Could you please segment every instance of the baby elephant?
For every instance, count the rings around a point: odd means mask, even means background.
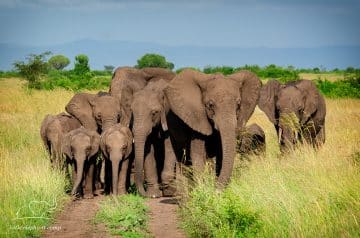
[[[262,128],[256,124],[251,124],[238,132],[238,141],[237,152],[243,155],[255,154],[259,155],[261,153],[265,152],[265,134]]]
[[[48,152],[50,156],[51,165],[61,169],[65,169],[65,162],[62,158],[61,153],[61,141],[64,135],[68,132],[77,128],[81,126],[80,122],[75,118],[65,113],[61,113],[56,115],[46,115],[42,122],[40,130],[40,134],[45,147]]]
[[[101,135],[101,140],[100,144],[101,150],[106,160],[106,173],[111,172],[112,181],[105,181],[105,190],[109,191],[109,185],[112,189],[112,194],[116,195],[121,194],[126,194],[126,181],[128,170],[129,160],[129,156],[132,151],[133,136],[129,128],[121,125],[122,124],[115,124],[104,131]],[[110,176],[106,175],[106,178],[110,178]],[[109,168],[111,163],[111,169]]]
[[[62,141],[62,152],[66,155],[68,163],[73,164],[73,178],[74,182],[72,191],[72,195],[79,196],[83,196],[82,195],[86,198],[93,198],[94,192],[93,190],[94,186],[94,167],[96,163],[96,160],[99,149],[100,137],[98,133],[94,131],[81,127],[71,131],[65,135]],[[83,184],[85,184],[84,190],[83,188]]]

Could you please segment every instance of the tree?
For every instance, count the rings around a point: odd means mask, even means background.
[[[105,71],[112,72],[115,67],[112,65],[104,65],[104,67]]]
[[[56,69],[57,70],[61,70],[63,69],[70,64],[70,60],[66,57],[62,55],[55,55],[50,58],[48,62],[52,68]]]
[[[74,71],[75,73],[80,75],[81,74],[86,74],[84,73],[90,72],[89,61],[89,57],[83,54],[80,54],[75,57],[75,62]]]
[[[143,56],[138,60],[137,59],[137,63],[136,67],[139,68],[150,67],[154,67],[167,68],[171,70],[174,68],[174,64],[170,62],[167,62],[165,57],[161,55],[155,54],[146,54]]]
[[[39,88],[40,79],[47,73],[49,69],[49,65],[46,61],[47,56],[51,54],[52,53],[48,51],[38,55],[35,54],[31,54],[26,57],[27,62],[21,61],[16,61],[14,64],[15,70],[28,81],[28,87],[31,88]]]

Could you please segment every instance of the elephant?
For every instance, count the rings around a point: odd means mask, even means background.
[[[68,163],[73,165],[73,178],[74,182],[72,191],[72,195],[76,196],[80,195],[84,195],[85,198],[92,198],[94,195],[94,175],[95,167],[97,156],[99,150],[100,138],[99,134],[95,131],[81,127],[67,133],[63,138],[62,143],[62,151],[65,155]],[[83,190],[83,183],[85,184],[85,188]]]
[[[109,93],[99,92],[98,94],[80,93],[75,94],[66,106],[65,109],[67,112],[77,118],[85,128],[99,132],[121,121],[122,111],[119,102],[117,98],[111,96]]]
[[[175,158],[167,155],[174,152],[173,151],[169,136],[167,132],[167,127],[166,116],[168,109],[163,90],[169,83],[162,79],[154,82],[150,82],[141,90],[140,90],[133,95],[133,101],[131,106],[132,114],[134,119],[133,128],[135,151],[135,183],[140,195],[148,197],[160,197],[161,193],[158,182],[159,181],[158,176],[161,172],[166,157]],[[147,190],[145,193],[143,170],[147,181]]]
[[[186,149],[192,161],[193,167],[195,171],[203,171],[205,163],[206,155],[205,143],[208,137],[213,134],[219,134],[217,144],[221,144],[221,151],[218,156],[220,161],[217,165],[219,172],[217,179],[217,187],[221,189],[229,183],[232,172],[236,150],[236,129],[244,126],[252,114],[258,102],[259,94],[261,86],[261,82],[257,76],[253,73],[248,71],[242,71],[226,76],[219,74],[205,74],[192,69],[185,69],[174,78],[164,90],[170,110],[167,117],[168,126],[169,132],[174,140],[175,147],[174,151],[178,159],[182,156],[181,149]],[[182,130],[171,125],[182,125]]]
[[[105,188],[105,190],[112,190],[112,194],[117,195],[127,194],[126,187],[126,177],[127,179],[129,160],[130,160],[129,156],[132,151],[133,137],[131,132],[129,128],[121,125],[122,124],[115,124],[102,132],[100,142],[100,146],[102,153],[104,157],[108,162],[105,171],[109,174],[111,170],[111,182],[106,180],[105,185],[112,189]],[[109,178],[110,176],[105,176]]]
[[[76,118],[65,113],[61,113],[56,115],[46,115],[41,124],[40,133],[42,140],[46,150],[49,154],[52,167],[58,168],[62,170],[66,169],[65,162],[62,158],[61,149],[61,141],[64,135],[68,132],[81,126],[80,122]],[[67,172],[67,170],[64,171]]]
[[[148,82],[152,81],[156,81],[162,79],[166,81],[171,80],[176,75],[171,71],[166,69],[160,68],[147,68],[139,69],[131,67],[118,67],[114,72],[111,82],[109,93],[120,101],[121,107],[124,111],[124,118],[122,123],[129,126],[130,124],[132,114],[131,110],[131,106],[133,98],[133,94],[138,91],[144,88]]]
[[[245,127],[241,130],[238,131],[238,142],[237,151],[240,155],[245,156],[249,155],[250,154],[254,154],[258,155],[265,152],[266,147],[265,142],[265,134],[263,130],[260,126],[255,123]]]
[[[323,96],[321,95],[313,82],[309,80],[305,80],[291,81],[285,84],[281,84],[276,80],[270,80],[262,87],[258,107],[266,114],[268,118],[274,125],[277,132],[279,143],[282,151],[292,148],[296,144],[298,140],[303,141],[303,139],[316,148],[325,142],[325,127],[326,105]]]

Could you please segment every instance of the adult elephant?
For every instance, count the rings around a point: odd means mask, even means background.
[[[304,138],[310,145],[311,143],[315,148],[325,142],[325,127],[326,105],[323,96],[321,95],[313,82],[309,80],[305,80],[291,81],[283,85],[275,80],[270,80],[261,90],[259,104],[260,109],[265,112],[270,121],[274,124],[282,150],[287,148],[291,148],[296,143],[298,139],[302,140]]]
[[[166,69],[160,68],[147,68],[139,69],[131,67],[120,67],[115,70],[113,75],[109,91],[111,95],[118,99],[124,111],[123,120],[122,120],[124,125],[130,125],[132,115],[131,106],[133,99],[134,93],[142,89],[146,86],[148,82],[152,81],[156,81],[161,79],[166,80],[170,80],[176,75],[171,71]]]
[[[72,195],[84,195],[85,198],[92,198],[94,193],[93,189],[95,185],[94,182],[94,177],[96,160],[99,149],[100,137],[98,133],[92,130],[87,129],[83,127],[67,132],[63,138],[62,143],[62,151],[66,156],[69,163],[73,165],[73,176],[74,182],[72,191]],[[83,182],[85,182],[85,190],[83,193]]]
[[[119,122],[122,116],[122,111],[118,99],[114,97],[107,93],[100,92],[98,94],[80,93],[75,94],[66,106],[65,108],[67,112],[77,118],[85,128],[95,131],[100,132]]]
[[[205,144],[206,136],[213,134],[214,130],[218,131],[220,136],[222,152],[222,160],[219,175],[217,180],[219,188],[225,185],[229,182],[232,172],[236,150],[236,129],[244,126],[252,114],[258,101],[259,93],[261,86],[261,82],[255,74],[248,71],[242,71],[226,76],[219,74],[206,74],[190,69],[185,69],[174,78],[165,90],[165,94],[171,110],[175,116],[182,120],[191,130],[186,136],[191,137],[190,146],[190,155],[194,168],[201,171],[204,167],[206,155],[205,152]],[[172,130],[171,121],[168,120],[169,130],[176,138],[177,134],[182,133],[177,130]]]
[[[80,127],[81,125],[79,121],[74,117],[65,113],[61,113],[56,115],[46,115],[41,124],[40,133],[42,140],[46,150],[49,154],[52,167],[58,168],[62,170],[66,169],[65,162],[62,158],[61,149],[61,141],[65,134],[70,131]],[[67,170],[64,171],[67,172]]]
[[[133,95],[133,101],[131,106],[132,114],[134,119],[133,128],[135,151],[135,183],[138,190],[142,196],[153,197],[157,197],[161,196],[161,193],[158,182],[165,158],[170,160],[175,157],[171,156],[172,148],[169,136],[167,132],[167,125],[166,116],[168,109],[163,90],[167,86],[169,81],[161,79],[147,84],[144,88]],[[147,190],[145,193],[144,184],[144,171],[147,184]],[[167,163],[171,163],[171,161],[166,161]],[[172,172],[169,176],[173,176]]]

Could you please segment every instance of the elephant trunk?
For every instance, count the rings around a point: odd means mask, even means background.
[[[84,158],[74,160],[76,161],[76,178],[75,182],[73,186],[72,195],[76,195],[79,190],[79,189],[81,185],[83,176],[85,160],[85,156],[81,156]]]
[[[110,127],[116,124],[117,123],[117,119],[114,117],[108,117],[110,118],[106,118],[102,119],[102,131],[104,131]]]
[[[231,116],[224,120],[223,120],[219,123],[218,124],[218,128],[220,133],[222,146],[223,150],[223,156],[221,170],[217,181],[220,188],[226,186],[224,185],[228,184],[232,173],[234,162],[236,151],[236,136],[235,132],[236,126],[236,121],[235,116],[233,119]]]
[[[136,126],[134,126],[134,132],[135,152],[135,183],[138,190],[141,196],[146,196],[146,194],[143,183],[144,183],[144,156],[145,142],[147,137],[146,133],[144,133],[140,132]]]
[[[117,195],[118,193],[118,183],[119,173],[120,157],[117,155],[110,155],[110,159],[112,163],[112,191],[113,195]]]

